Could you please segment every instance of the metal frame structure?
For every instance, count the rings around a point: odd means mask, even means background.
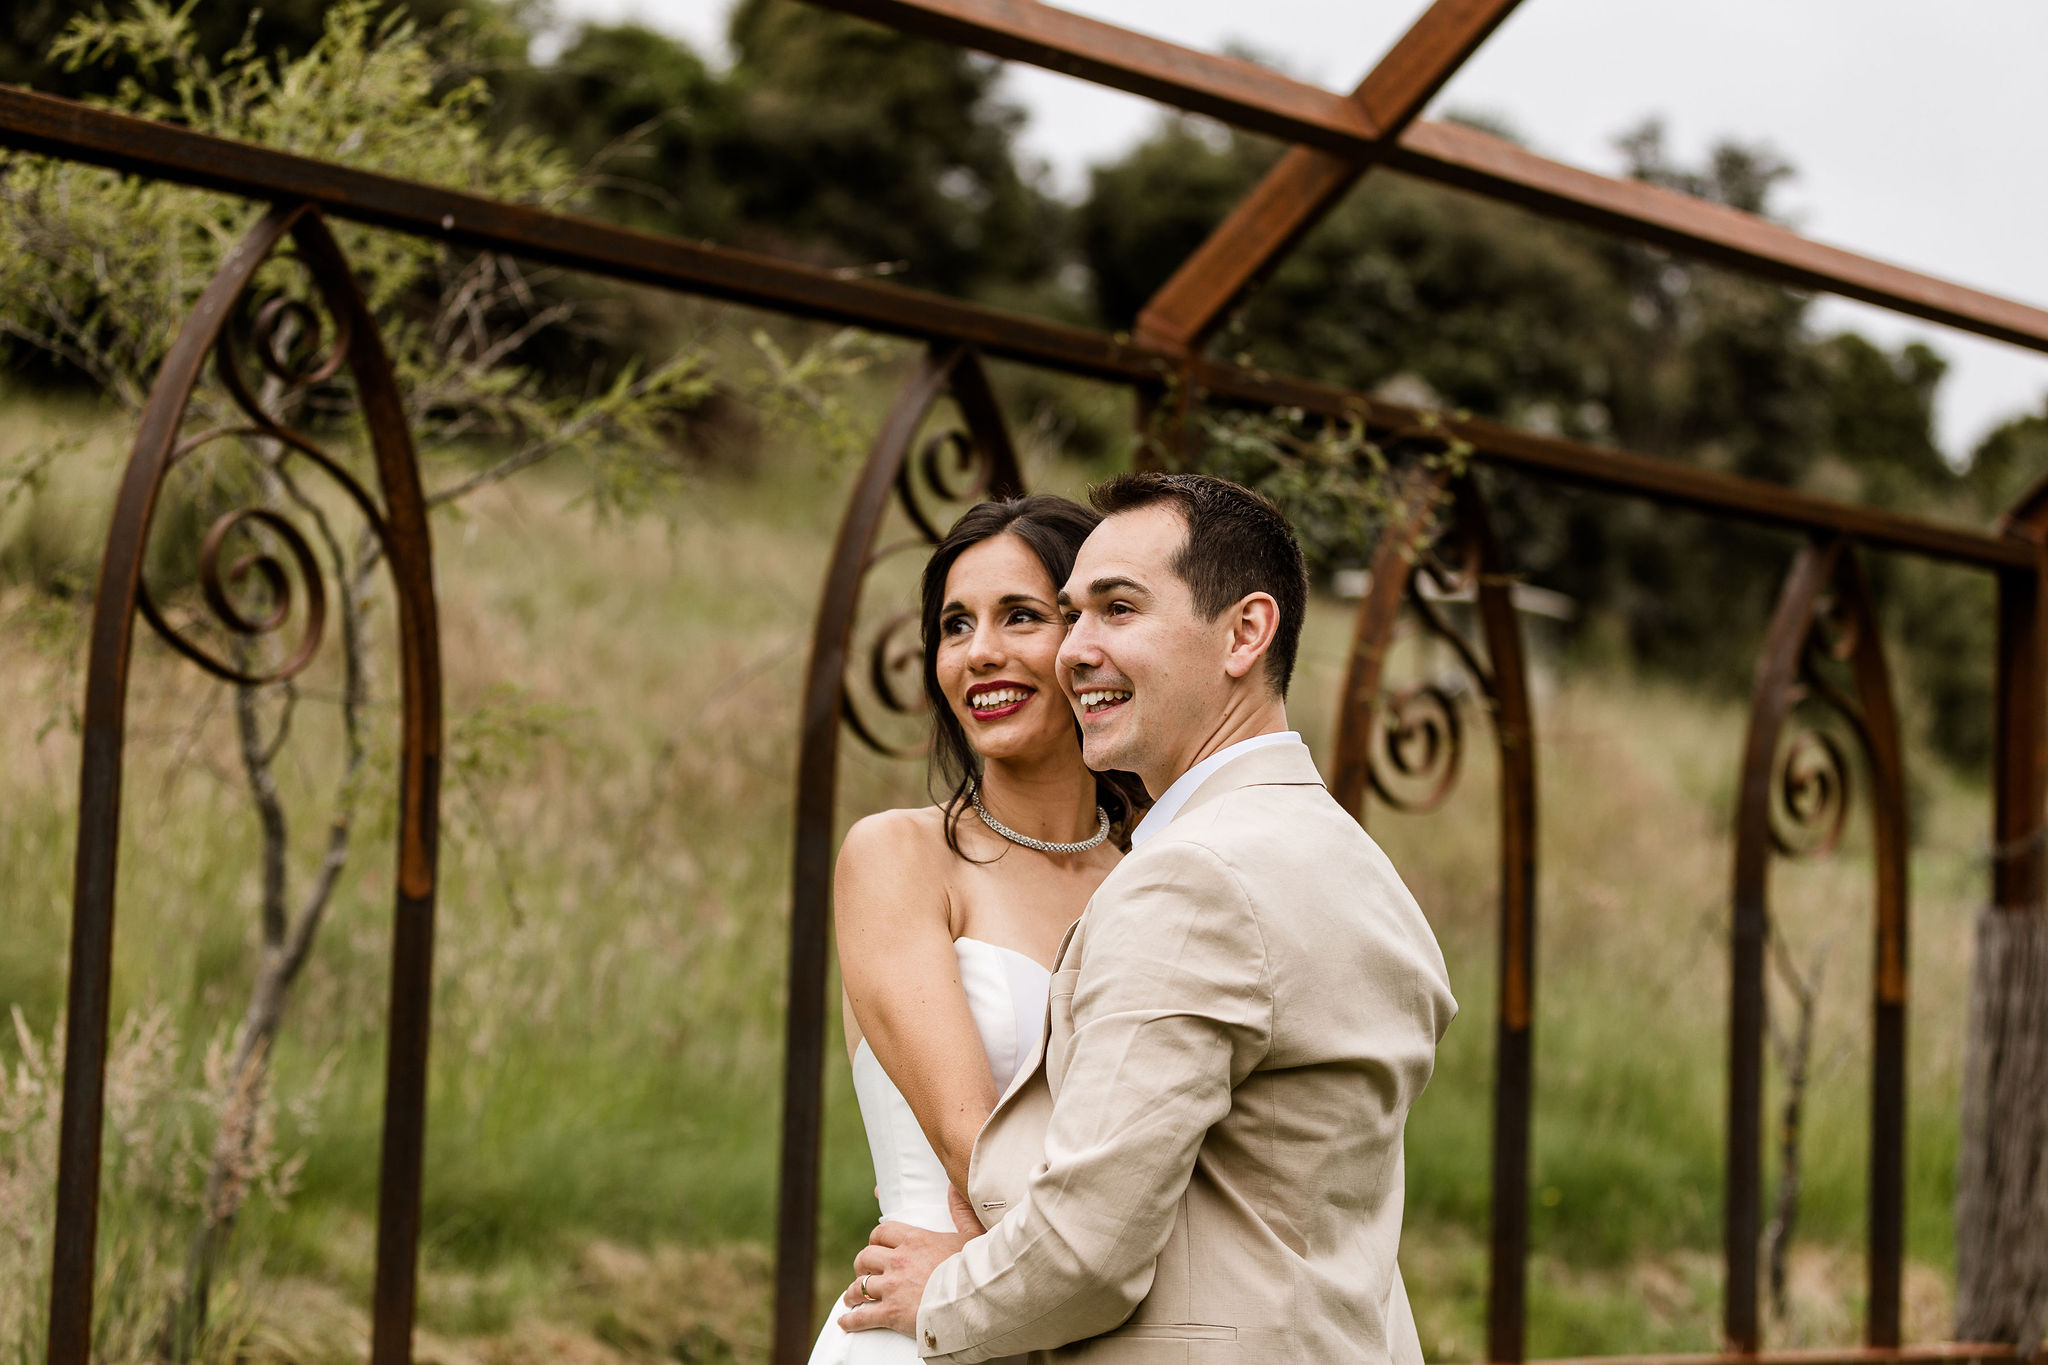
[[[380,341],[324,220],[334,217],[612,278],[921,340],[931,349],[909,379],[854,487],[827,575],[804,693],[794,869],[774,1347],[777,1365],[804,1360],[812,1332],[834,796],[840,730],[886,752],[890,741],[862,703],[906,712],[904,620],[892,618],[856,648],[864,577],[878,560],[937,540],[942,505],[1021,485],[984,359],[999,358],[1130,387],[1142,420],[1169,433],[1148,458],[1179,459],[1198,404],[1279,407],[1361,423],[1381,439],[1426,451],[1452,442],[1483,463],[1803,534],[1758,666],[1735,822],[1723,1355],[1682,1359],[1812,1364],[2010,1359],[2010,1343],[1900,1345],[1905,1074],[1906,827],[1897,721],[1863,554],[1907,552],[1993,574],[1999,588],[1992,902],[2011,917],[2048,915],[2048,477],[1990,529],[1947,525],[1489,422],[1425,413],[1342,388],[1211,359],[1202,346],[1229,310],[1362,177],[1376,170],[1422,178],[1801,289],[1827,291],[2045,352],[2048,312],[1857,256],[1733,210],[1557,164],[1473,130],[1418,119],[1427,102],[1512,10],[1516,0],[1436,0],[1349,96],[1025,0],[812,0],[907,31],[1076,75],[1295,144],[1149,303],[1129,338],[296,156],[0,87],[0,145],[241,196],[273,208],[224,262],[158,375],[114,511],[94,613],[86,699],[49,1365],[89,1365],[127,659],[137,614],[201,667],[232,681],[253,680],[167,623],[141,578],[150,524],[167,472],[211,433],[181,436],[185,406],[210,354],[254,433],[338,482],[383,543],[399,608],[403,695],[397,892],[372,1365],[410,1361],[419,1221],[440,749],[438,644],[430,540],[411,444]],[[1507,549],[1492,535],[1479,483],[1447,462],[1423,460],[1360,606],[1340,715],[1332,789],[1363,820],[1369,802],[1422,812],[1444,800],[1458,774],[1463,721],[1441,686],[1388,687],[1387,652],[1404,614],[1450,649],[1481,698],[1500,758],[1500,925],[1487,1359],[1522,1360],[1536,975],[1536,745]],[[1770,860],[1832,848],[1857,770],[1870,788],[1877,865],[1869,1279],[1864,1347],[1817,1353],[1762,1350],[1757,1303],[1763,979]],[[297,572],[302,636],[276,677],[303,669],[318,648],[324,601],[315,560],[288,519],[246,508],[217,521],[199,556],[202,594],[221,627],[242,637],[278,632],[294,614],[287,585]],[[243,348],[287,388],[351,375],[373,439],[379,496],[269,412],[240,378]],[[279,324],[317,328],[310,309],[254,298],[258,269],[289,241],[336,330],[325,349],[278,344]],[[1475,599],[1479,639],[1468,639],[1441,610],[1441,592],[1463,588]],[[250,620],[228,590],[254,576],[273,588],[275,613]],[[1862,754],[1853,770],[1839,742],[1799,718],[1801,705],[1832,711]],[[281,549],[220,563],[229,534],[254,523]],[[913,534],[878,544],[893,502]]]

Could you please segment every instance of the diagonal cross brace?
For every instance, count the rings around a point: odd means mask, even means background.
[[[1513,9],[1519,0],[1436,0],[1355,89],[1351,101],[1360,112],[1372,142],[1348,156],[1313,146],[1295,145],[1151,299],[1138,317],[1134,334],[1144,343],[1171,350],[1196,350],[1246,288],[1281,259],[1413,123],[1429,100]]]
[[[1177,352],[1194,348],[1243,288],[1276,261],[1414,120],[1431,97],[1513,8],[1518,0],[1436,0],[1347,98],[1248,62],[1203,53],[1031,0],[812,0],[817,6],[865,18],[917,36],[973,48],[1140,95],[1298,144],[1182,267],[1139,316],[1135,335],[1146,344]]]

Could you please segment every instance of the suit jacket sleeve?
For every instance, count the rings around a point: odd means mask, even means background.
[[[1264,943],[1252,903],[1228,865],[1208,849],[1178,841],[1132,857],[1102,886],[1087,913],[1082,965],[1073,981],[1072,1034],[1046,1140],[1046,1161],[1017,1205],[994,1229],[938,1268],[923,1295],[918,1327],[919,1347],[928,1358],[963,1364],[1067,1344],[1117,1327],[1146,1296],[1206,1131],[1229,1111],[1233,1089],[1265,1058],[1272,1035],[1272,997]]]

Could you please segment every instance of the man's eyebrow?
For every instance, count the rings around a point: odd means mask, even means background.
[[[1136,580],[1125,576],[1112,576],[1093,580],[1086,585],[1085,592],[1091,598],[1099,597],[1121,591],[1131,595],[1150,597],[1149,590]],[[1058,593],[1058,605],[1063,609],[1073,606],[1073,596],[1063,587]]]

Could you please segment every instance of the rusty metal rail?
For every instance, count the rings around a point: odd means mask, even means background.
[[[1295,407],[1326,416],[1361,416],[1388,430],[1414,429],[1425,414],[1359,392],[1269,371],[1183,356],[1107,334],[731,249],[716,247],[368,172],[0,86],[0,144],[268,202],[310,203],[327,215],[637,283],[920,340],[970,345],[983,354],[1100,380],[1148,387],[1187,382],[1209,399],[1232,404]],[[1470,444],[1478,458],[1592,486],[1794,529],[1851,533],[1875,544],[1988,568],[2029,563],[2029,551],[2008,537],[1807,495],[1779,486],[1484,422],[1430,417],[1431,427]]]

